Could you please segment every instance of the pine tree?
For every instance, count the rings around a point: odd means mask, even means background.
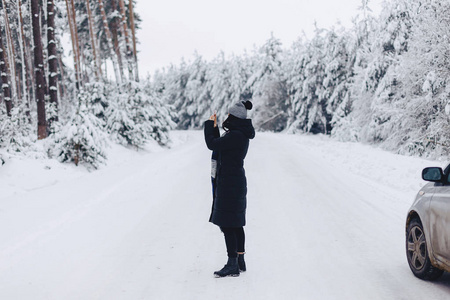
[[[183,62],[179,68],[172,65],[167,72],[164,81],[164,92],[161,96],[169,105],[173,105],[174,109],[178,112],[175,120],[178,129],[187,129],[191,125],[192,121],[189,113],[185,112],[187,103],[186,88],[190,74],[188,72],[186,63]]]
[[[303,84],[302,97],[305,102],[306,122],[305,127],[305,131],[316,133],[325,133],[329,132],[328,126],[330,119],[330,117],[326,110],[326,98],[322,96],[324,95],[325,63],[325,42],[324,35],[325,31],[321,29],[316,29],[316,34],[308,46],[308,51],[310,56],[310,60],[305,67],[305,80]]]
[[[105,134],[103,132],[103,124],[100,119],[95,116],[89,107],[89,105],[92,94],[83,88],[78,94],[78,107],[68,121],[65,126],[56,130],[55,137],[55,145],[54,154],[58,157],[61,162],[73,162],[77,166],[81,163],[97,168],[106,161],[106,156],[105,149],[107,145]]]
[[[132,112],[133,108],[133,104],[129,102],[128,94],[120,91],[116,91],[111,99],[108,107],[105,112],[107,121],[106,128],[114,141],[120,144],[124,145],[141,146],[141,141],[137,127],[134,121]],[[126,90],[126,86],[122,87]]]
[[[22,0],[18,0],[18,12],[19,14],[18,21],[20,25],[20,31],[21,41],[19,41],[23,54],[21,61],[22,65],[22,69],[24,80],[26,86],[26,90],[24,93],[28,102],[28,106],[30,111],[33,104],[32,98],[33,99],[37,98],[35,96],[36,93],[33,84],[35,81],[33,65],[33,56],[31,52],[32,48],[32,43],[31,12],[29,6],[23,4]],[[29,111],[26,112],[31,120],[31,116]]]
[[[217,57],[207,66],[205,75],[206,85],[206,90],[208,94],[209,101],[203,101],[198,104],[203,107],[199,111],[201,112],[200,119],[200,123],[209,117],[214,112],[216,112],[218,116],[225,116],[232,100],[237,100],[239,97],[239,91],[235,96],[232,90],[232,70],[230,62],[225,59],[225,54],[223,52]]]
[[[17,3],[18,16],[18,20],[19,30],[18,29],[19,37],[20,59],[21,64],[22,82],[23,87],[22,87],[27,109],[26,114],[30,115],[30,108],[32,88],[32,83],[31,76],[29,75],[32,71],[30,60],[29,47],[27,41],[26,43],[26,38],[24,28],[24,22],[22,6],[22,0],[18,0]]]
[[[281,42],[272,35],[260,49],[257,57],[256,68],[244,87],[243,90],[249,92],[254,101],[254,114],[256,115],[254,119],[256,126],[262,129],[280,131],[286,127],[287,123],[287,114],[285,113],[287,105],[287,90],[286,81],[284,77],[282,65],[282,57]]]
[[[34,49],[35,75],[36,81],[36,89],[38,121],[38,139],[43,139],[47,137],[47,125],[45,107],[45,89],[44,68],[43,53],[41,37],[41,29],[39,17],[40,17],[39,2],[38,0],[31,0],[32,20],[33,31]]]
[[[96,81],[98,81],[102,78],[102,74],[101,65],[99,61],[99,58],[97,54],[97,44],[95,36],[94,27],[94,23],[92,13],[90,6],[90,1],[86,0],[86,5],[88,21],[89,27],[90,39],[93,57],[94,71],[96,77]]]
[[[111,12],[109,18],[110,16],[111,22],[111,30],[114,48],[118,59],[118,62],[122,81],[124,81],[123,61],[122,52],[119,43],[119,26],[120,14],[117,10],[118,5],[116,0],[111,0],[110,5],[111,3]]]
[[[1,30],[0,33],[0,69],[3,94],[3,101],[5,102],[6,112],[8,116],[11,116],[12,102],[11,95],[11,91],[8,77],[10,73],[9,70],[8,65],[6,61],[6,53],[5,48],[3,42],[3,36]]]
[[[134,6],[133,1],[135,0],[129,0],[129,15],[131,30],[133,46],[133,55],[134,63],[135,81],[139,82],[139,70],[138,66],[137,49],[136,27],[135,22]]]
[[[30,150],[35,150],[36,135],[32,134],[33,130],[26,114],[26,112],[28,109],[26,103],[20,103],[20,104],[12,108],[11,114],[12,115],[2,120],[0,119],[0,145],[6,149],[9,152],[26,154]]]
[[[310,41],[299,41],[296,45],[292,55],[296,56],[293,60],[293,66],[288,72],[292,75],[289,81],[290,107],[293,111],[290,118],[289,132],[303,131],[315,133],[329,133],[330,129],[331,114],[327,110],[329,98],[332,89],[332,85],[328,86],[330,82],[326,80],[326,45],[324,36],[326,31],[322,29],[316,29],[315,35]]]
[[[47,35],[48,41],[48,54],[49,76],[49,88],[50,102],[53,107],[52,109],[56,111],[55,117],[49,119],[50,124],[54,121],[58,120],[57,112],[58,106],[58,67],[57,50],[55,34],[55,17],[54,0],[48,0],[47,5],[47,29],[48,31]]]
[[[402,56],[399,68],[399,79],[404,97],[399,98],[397,106],[402,113],[401,122],[397,122],[397,133],[388,145],[389,149],[396,148],[402,153],[410,153],[422,155],[431,155],[435,157],[446,156],[450,153],[449,117],[450,113],[450,73],[447,66],[450,62],[449,57],[450,50],[448,46],[449,42],[448,31],[450,27],[447,16],[450,12],[450,3],[430,0],[425,2],[415,1],[410,5],[413,24],[407,46],[407,51]]]
[[[349,101],[350,97],[350,91],[351,79],[353,75],[354,63],[354,58],[351,51],[353,40],[342,27],[337,33],[334,29],[328,31],[325,40],[325,71],[323,83],[324,91],[319,97],[326,103],[326,111],[329,118],[327,118],[327,133],[330,133],[331,129],[343,118],[349,114],[351,109]]]
[[[407,49],[408,38],[411,30],[411,15],[412,9],[410,1],[396,0],[395,3],[388,4],[383,11],[378,22],[378,26],[373,28],[369,44],[361,50],[361,54],[367,63],[363,70],[357,70],[357,77],[362,78],[361,82],[355,79],[355,83],[359,85],[354,95],[359,103],[355,103],[355,114],[361,129],[359,135],[359,140],[370,142],[383,142],[392,137],[392,133],[397,131],[395,127],[402,115],[397,106],[398,100],[403,97],[398,71],[400,58]]]
[[[138,141],[135,145],[139,146],[150,140],[155,140],[161,145],[166,145],[169,141],[169,130],[175,127],[171,120],[171,112],[169,108],[163,105],[156,95],[154,91],[150,86],[135,82],[131,82],[130,93],[130,102],[133,103],[131,111],[133,120],[136,127],[136,131],[135,135]]]
[[[134,68],[132,60],[132,53],[130,44],[128,28],[124,0],[118,0],[120,9],[121,22],[122,28],[122,32],[124,40],[124,48],[126,49],[125,53],[125,57],[127,61],[128,68],[129,74],[129,80],[133,80],[133,74]]]
[[[107,48],[108,48],[109,56],[111,57],[115,74],[116,81],[119,85],[122,81],[121,74],[119,68],[119,64],[120,54],[119,49],[114,50],[112,35],[108,24],[107,17],[104,6],[103,0],[98,0],[100,12],[102,19],[103,30],[105,34],[106,38]]]
[[[16,68],[16,53],[15,46],[10,19],[7,6],[5,0],[1,0],[4,14],[5,29],[6,45],[6,49],[7,56],[6,63],[8,64],[8,68],[11,75],[10,78],[10,84],[12,99],[21,99],[21,92],[19,88],[20,86],[20,80],[17,75]]]
[[[66,4],[67,14],[70,31],[71,35],[72,43],[73,56],[75,72],[75,79],[76,89],[78,90],[82,87],[81,64],[81,58],[79,40],[78,33],[78,29],[76,21],[76,15],[75,6],[73,0],[65,0]]]
[[[188,68],[189,77],[187,80],[185,93],[186,99],[181,107],[181,113],[184,114],[184,118],[187,122],[187,128],[193,128],[198,126],[203,123],[203,119],[199,119],[203,116],[204,111],[211,108],[211,98],[208,91],[206,81],[206,72],[207,68],[206,63],[201,56],[196,53],[193,63]]]
[[[300,38],[292,45],[291,50],[287,52],[286,59],[286,64],[285,71],[287,79],[288,99],[288,117],[287,126],[288,132],[293,133],[303,130],[305,123],[304,116],[300,112],[302,105],[302,98],[301,96],[303,88],[303,83],[305,79],[304,72],[305,65],[309,60],[305,48],[305,42]]]

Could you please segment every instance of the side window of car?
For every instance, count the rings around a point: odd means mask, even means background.
[[[450,184],[450,164],[448,165],[447,166],[443,171],[444,177],[445,182],[444,180],[444,182],[447,184]]]
[[[445,175],[447,179],[446,182],[449,183],[450,183],[450,175],[449,177],[450,169],[450,164],[445,168],[444,173],[444,177]]]

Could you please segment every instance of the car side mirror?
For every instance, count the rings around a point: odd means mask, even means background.
[[[423,180],[427,181],[436,182],[441,182],[443,178],[443,172],[442,168],[436,167],[430,167],[423,169],[422,174],[422,176]]]

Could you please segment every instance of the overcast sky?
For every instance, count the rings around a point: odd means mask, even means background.
[[[142,18],[141,30],[137,33],[140,42],[138,46],[139,54],[139,69],[142,77],[172,63],[179,64],[182,57],[190,60],[195,50],[207,60],[214,58],[222,49],[227,56],[233,53],[239,55],[243,53],[245,49],[252,51],[254,45],[261,46],[270,36],[272,31],[276,38],[280,39],[284,47],[289,47],[304,31],[308,36],[312,36],[315,20],[319,27],[329,28],[339,21],[346,27],[350,27],[352,18],[357,15],[362,0],[229,0],[225,1],[209,0],[138,0],[136,10]],[[382,0],[370,0],[369,5],[375,14],[379,13]]]

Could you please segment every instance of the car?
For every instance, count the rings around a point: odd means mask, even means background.
[[[439,167],[431,167],[423,169],[422,174],[422,178],[426,181],[430,181],[422,188],[421,188],[407,214],[406,227],[406,248],[407,260],[411,270],[416,277],[426,280],[434,280],[440,277],[444,271],[450,272],[450,173],[450,164],[443,170]]]

